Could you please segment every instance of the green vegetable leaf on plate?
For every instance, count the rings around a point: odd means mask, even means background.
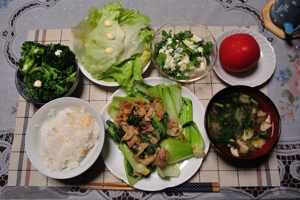
[[[89,11],[88,15],[75,26],[72,30],[73,40],[73,49],[77,58],[82,64],[86,71],[90,73],[92,77],[98,80],[102,80],[108,82],[118,82],[119,85],[123,87],[128,94],[132,94],[134,81],[138,81],[143,80],[142,75],[143,68],[151,61],[150,45],[153,35],[153,31],[147,29],[146,24],[151,21],[149,17],[136,11],[124,8],[121,7],[122,0],[110,3],[99,9],[93,6]]]

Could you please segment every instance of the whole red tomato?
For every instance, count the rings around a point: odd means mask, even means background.
[[[243,33],[239,33],[227,37],[221,42],[219,52],[219,56],[220,62],[223,68],[229,71],[234,72],[241,72],[249,69],[256,65],[260,57],[260,48],[257,42],[251,35]]]

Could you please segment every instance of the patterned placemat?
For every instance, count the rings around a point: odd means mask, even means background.
[[[74,178],[66,180],[58,180],[46,177],[35,169],[28,158],[25,149],[25,133],[30,120],[38,108],[32,104],[27,102],[20,96],[18,104],[17,116],[8,176],[8,186],[59,186],[63,187],[70,186],[81,186],[90,183],[95,182],[99,183],[104,182],[122,182],[112,174],[105,166],[100,156],[93,166],[84,173]],[[211,147],[201,167],[188,182],[219,182],[220,186],[244,187],[259,186],[280,186],[279,172],[275,150],[266,158],[257,160],[250,162],[238,162],[226,159],[217,153],[215,149]],[[108,87],[94,84],[81,74],[80,82],[73,96],[83,99],[91,104],[100,112],[111,96],[119,87]],[[193,83],[183,85],[191,90],[199,99],[205,108],[212,96],[220,90],[228,86],[220,80],[213,70],[210,74],[203,79]],[[49,43],[61,43],[73,47],[70,41],[71,29],[56,29],[54,30],[31,30],[28,34],[28,40],[35,41],[46,44]],[[216,37],[224,31],[236,27],[222,26],[209,26],[207,27],[212,33]],[[145,77],[160,77],[161,75],[152,64],[143,75]],[[267,94],[266,87],[262,86],[260,90]],[[257,27],[245,27],[252,29],[257,31]],[[154,31],[157,28],[153,27]]]

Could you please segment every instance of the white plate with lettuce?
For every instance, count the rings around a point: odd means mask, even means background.
[[[173,187],[183,183],[191,178],[199,169],[202,163],[204,158],[197,158],[193,157],[179,163],[180,173],[179,177],[173,178],[169,180],[164,179],[159,176],[156,171],[152,172],[149,177],[141,179],[133,185],[134,188],[146,191],[157,191],[162,190],[169,187]],[[111,137],[105,137],[104,146],[101,155],[104,162],[107,167],[115,176],[124,181],[128,184],[125,170],[123,162],[124,162],[124,156],[122,152],[118,149],[118,144],[113,141]],[[200,131],[203,138],[205,144],[205,148],[204,152],[207,154],[209,147],[210,143],[208,138],[206,132],[204,125],[204,115],[205,111],[204,108],[197,97],[188,89],[182,86],[182,96],[190,98],[192,100],[193,108],[193,118]],[[105,129],[108,127],[106,123],[107,120],[112,120],[109,115],[107,110],[108,106],[111,102],[114,96],[127,96],[126,92],[121,88],[115,92],[107,103],[102,110],[100,114],[105,125]],[[144,81],[147,84],[152,85],[156,85],[162,83],[167,84],[174,84],[176,83],[166,78],[154,77],[149,78],[145,78]]]
[[[151,58],[150,45],[153,35],[153,30],[147,29],[147,25],[151,20],[149,17],[137,11],[121,7],[122,1],[120,0],[116,2],[111,2],[101,8],[92,7],[89,11],[88,15],[75,26],[71,29],[72,33],[72,38],[73,50],[79,63],[79,66],[84,75],[92,81],[98,84],[108,86],[122,86],[129,95],[132,91],[134,82],[142,80],[142,73],[146,70],[150,63]]]
[[[113,87],[116,86],[120,86],[120,84],[116,81],[107,81],[99,80],[93,77],[84,67],[81,62],[77,62],[78,65],[82,73],[90,80],[95,83],[100,85]],[[150,64],[150,62],[142,69],[142,73],[144,73],[148,68]]]

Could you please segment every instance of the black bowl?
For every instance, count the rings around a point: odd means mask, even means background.
[[[45,101],[35,98],[34,100],[30,95],[28,89],[23,80],[24,78],[23,74],[17,69],[15,75],[15,84],[18,91],[21,96],[26,100],[31,103],[41,106],[48,102],[50,101]],[[79,82],[79,79],[80,71],[78,66],[76,62],[76,70],[77,74],[76,75],[76,79],[73,85],[68,92],[64,95],[61,97],[67,97],[71,95],[73,93],[77,86]]]
[[[205,124],[205,128],[212,145],[213,145],[218,152],[227,157],[237,160],[249,160],[256,159],[265,155],[269,153],[274,147],[277,143],[279,139],[281,132],[281,122],[279,113],[276,107],[270,98],[263,93],[257,89],[247,86],[242,86],[236,85],[238,86],[231,86],[224,89],[215,94],[208,104],[205,113],[205,118],[204,122]],[[267,130],[267,136],[268,138],[265,144],[260,149],[256,149],[251,155],[237,157],[232,154],[229,147],[226,145],[218,143],[214,140],[211,134],[210,128],[208,126],[208,115],[214,103],[228,95],[232,94],[234,93],[241,93],[246,94],[253,97],[260,105],[263,111],[270,114],[272,127]],[[233,123],[230,120],[229,123]]]

